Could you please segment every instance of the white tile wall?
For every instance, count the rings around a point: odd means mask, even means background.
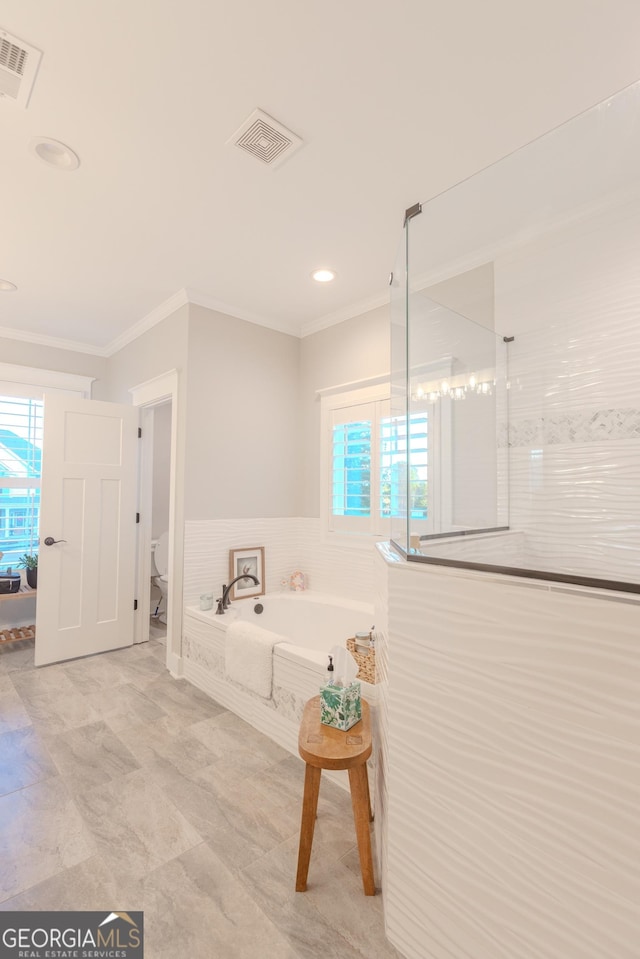
[[[509,526],[526,533],[527,551],[535,568],[557,572],[637,582],[640,563],[640,394],[637,371],[640,366],[639,318],[629,304],[610,304],[595,316],[586,311],[571,320],[517,336],[510,347],[509,429],[502,434],[502,444],[509,447]]]
[[[389,568],[389,608],[388,763],[384,764],[388,806],[388,837],[385,909],[388,935],[402,954],[415,959],[637,959],[640,922],[640,835],[638,828],[640,748],[640,606],[498,580],[485,574],[405,564]]]
[[[228,583],[229,549],[265,546],[266,592],[281,590],[283,578],[287,580],[293,571],[301,570],[305,575],[308,588],[318,591],[365,602],[373,602],[373,575],[374,543],[361,548],[328,545],[322,542],[319,518],[284,518],[240,519],[205,521],[190,521],[185,524],[184,605],[196,604],[202,593],[213,591],[218,597],[222,583]]]

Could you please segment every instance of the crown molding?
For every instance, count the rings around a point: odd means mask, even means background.
[[[361,315],[383,306],[388,305],[390,300],[389,292],[362,300],[306,323],[302,324],[300,335],[302,338]]]
[[[0,337],[28,343],[35,345],[100,356],[108,356],[105,348],[82,342],[60,338],[49,335],[33,333],[0,326]]]
[[[33,344],[108,358],[148,331],[185,305],[196,305],[279,332],[301,338],[390,303],[388,293],[357,302],[339,310],[303,324],[284,321],[242,310],[202,292],[188,288],[182,288],[152,310],[105,346],[12,329],[0,326],[0,336]]]
[[[142,318],[109,343],[104,354],[109,357],[113,355],[183,306],[188,305],[189,301],[187,291],[183,288],[153,309]]]
[[[299,324],[276,319],[251,312],[242,310],[202,292],[189,288],[185,291],[190,303],[239,319],[283,333],[300,337],[300,331]]]

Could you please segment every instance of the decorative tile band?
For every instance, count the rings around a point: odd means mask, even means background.
[[[606,409],[569,413],[559,413],[520,420],[501,427],[498,432],[498,448],[537,447],[564,444],[580,444],[606,442],[611,440],[628,439],[635,440],[640,439],[640,409]]]

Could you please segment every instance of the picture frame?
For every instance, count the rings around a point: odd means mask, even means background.
[[[231,587],[230,598],[233,600],[265,594],[265,566],[264,547],[254,547],[241,549],[231,549],[229,555],[229,583],[244,572],[254,575],[259,581],[259,585],[254,584],[251,579],[240,580]]]

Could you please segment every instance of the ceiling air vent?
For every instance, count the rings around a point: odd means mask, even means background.
[[[246,151],[264,163],[272,167],[279,165],[301,146],[303,141],[291,131],[262,111],[257,108],[227,142],[236,146]]]
[[[42,52],[11,35],[0,27],[0,98],[9,98],[26,109],[34,83],[39,64],[42,56]]]

